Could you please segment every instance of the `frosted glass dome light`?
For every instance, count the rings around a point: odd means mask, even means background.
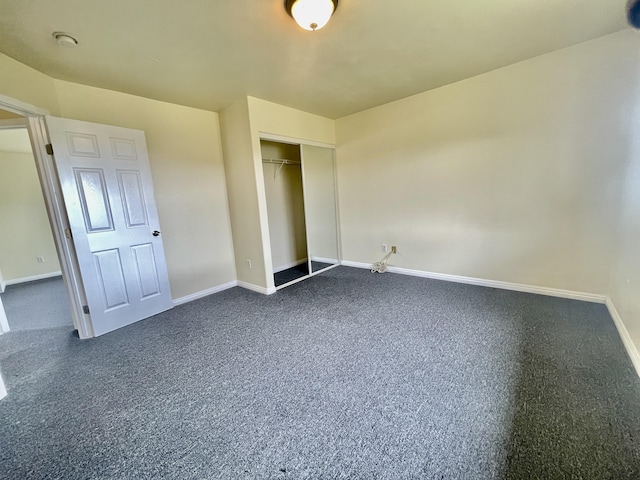
[[[338,0],[286,0],[285,4],[287,11],[291,15],[301,28],[311,31],[319,30],[327,24],[336,9]]]

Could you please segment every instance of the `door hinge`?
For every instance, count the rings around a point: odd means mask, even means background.
[[[83,310],[84,314],[90,314],[90,311],[88,305],[83,305]]]
[[[53,155],[54,153],[52,144],[46,144],[46,151],[48,155]]]
[[[70,229],[71,228],[65,228],[64,232],[67,239],[72,239],[72,233]]]

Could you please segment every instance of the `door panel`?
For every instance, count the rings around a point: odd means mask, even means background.
[[[148,225],[143,191],[139,173],[134,171],[118,171],[117,174],[121,197],[123,204],[126,225],[128,228],[146,226]]]
[[[333,149],[309,145],[301,145],[304,182],[305,208],[309,254],[311,271],[316,272],[332,265],[339,264],[338,227]]]
[[[95,335],[103,334],[173,307],[161,236],[154,236],[153,232],[160,229],[154,198],[144,132],[122,128],[47,116],[47,123],[59,177]]]
[[[132,247],[133,256],[141,288],[141,298],[146,299],[161,293],[155,257],[153,250],[153,245],[149,243],[150,244],[138,245]]]
[[[117,160],[137,160],[137,156],[136,151],[135,142],[127,139],[113,138],[110,139],[113,158]]]
[[[86,157],[99,158],[100,156],[98,145],[98,140],[96,135],[84,134],[73,132],[66,132],[66,137],[69,149],[69,155],[77,157]]]
[[[101,289],[103,298],[105,311],[118,307],[129,304],[123,270],[122,261],[118,249],[114,249],[94,253],[99,285]]]
[[[86,233],[93,233],[108,230],[113,230],[113,221],[111,212],[109,205],[103,171],[99,170],[79,169],[74,169],[82,209],[82,213],[85,219],[86,229]]]

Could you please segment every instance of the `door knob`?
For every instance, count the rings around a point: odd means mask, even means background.
[[[157,230],[154,230],[152,233],[153,236],[155,237],[159,236],[161,232]]]

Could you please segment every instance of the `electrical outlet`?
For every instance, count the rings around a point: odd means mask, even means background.
[[[381,252],[383,253],[387,253],[388,251],[388,245],[386,244],[381,244]]]
[[[394,254],[398,253],[397,252],[397,246],[393,245],[391,248],[391,252]]]
[[[39,264],[45,263],[45,261],[44,257],[40,256],[37,256],[36,259],[37,259],[37,263],[41,263]]]
[[[252,263],[250,259],[247,259],[246,262],[249,269],[252,269]]]

